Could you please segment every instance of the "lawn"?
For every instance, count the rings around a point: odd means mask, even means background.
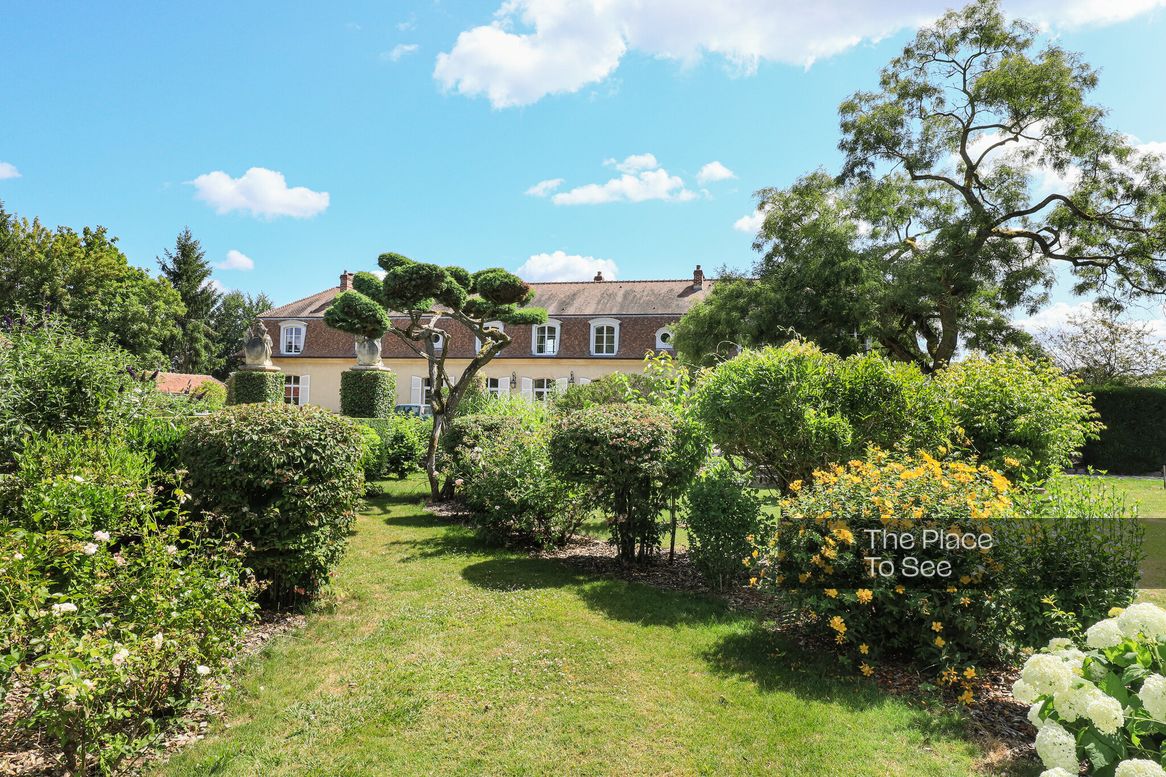
[[[335,579],[334,601],[310,616],[305,629],[277,639],[245,668],[228,705],[227,720],[156,773],[166,775],[284,775],[541,774],[967,775],[975,772],[979,749],[962,737],[958,724],[881,693],[823,655],[810,655],[766,631],[753,616],[732,611],[722,601],[582,573],[563,563],[485,547],[466,529],[434,517],[422,509],[423,481],[412,477],[370,502]]]
[[[1146,530],[1144,547],[1146,555],[1142,565],[1142,583],[1144,587],[1141,594],[1141,599],[1166,607],[1166,491],[1160,478],[1118,477],[1095,477],[1098,485],[1112,485],[1138,505],[1139,513]]]

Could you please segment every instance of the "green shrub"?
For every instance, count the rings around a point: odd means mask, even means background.
[[[362,436],[356,423],[318,408],[273,404],[252,404],[228,408],[211,416],[193,419],[182,445],[182,459],[189,473],[190,490],[197,510],[218,516],[251,547],[247,562],[261,580],[269,581],[268,597],[275,602],[289,602],[317,591],[342,554],[364,489]]]
[[[193,391],[190,396],[194,403],[199,406],[198,410],[213,411],[218,410],[226,405],[227,395],[226,386],[216,381],[206,381]]]
[[[667,502],[665,483],[668,455],[676,433],[673,417],[666,411],[648,405],[604,405],[569,413],[554,424],[549,443],[553,471],[563,480],[586,488],[591,498],[607,512],[613,540],[622,561],[642,560],[659,547],[659,514]]]
[[[693,563],[712,586],[722,588],[742,580],[745,570],[741,562],[750,554],[753,539],[760,527],[761,514],[760,501],[748,482],[722,459],[713,461],[690,485],[685,498],[686,514],[685,522],[689,533],[689,555]]]
[[[285,396],[285,375],[281,372],[240,370],[229,375],[227,387],[227,405],[238,405],[254,403],[283,403]]]
[[[340,389],[341,413],[347,416],[361,418],[385,418],[392,414],[395,403],[396,391],[396,375],[388,370],[351,369],[342,372]]]
[[[1099,427],[1088,396],[1079,391],[1077,379],[1065,376],[1051,363],[1006,353],[990,356],[974,355],[943,370],[937,376],[937,382],[949,399],[956,424],[966,438],[964,442],[981,462],[1015,480],[1040,481],[1070,466],[1087,441],[1096,438]]]
[[[134,379],[134,357],[116,347],[87,342],[52,321],[40,327],[18,327],[0,337],[0,470],[9,467],[25,436],[44,433],[121,428],[155,392],[152,382],[142,383]]]
[[[1017,642],[1024,647],[1038,647],[1060,633],[1061,625],[1051,620],[1046,597],[1052,597],[1057,610],[1072,616],[1078,624],[1090,624],[1104,617],[1112,607],[1128,605],[1137,593],[1143,549],[1144,529],[1134,508],[1111,486],[1098,487],[1090,478],[1058,476],[1048,480],[1044,489],[1027,491],[1014,497],[1015,517],[999,522],[994,531],[997,557],[1002,564],[1018,622]]]
[[[360,423],[372,429],[380,436],[382,444],[380,477],[391,475],[402,478],[413,472],[423,470],[428,446],[428,442],[432,421],[426,418],[401,414],[395,414],[383,419],[360,419]]]
[[[784,488],[794,481],[811,479],[813,470],[861,455],[869,444],[888,449],[897,447],[933,449],[944,443],[951,425],[942,396],[914,365],[894,363],[872,354],[842,359],[805,342],[792,342],[785,345],[747,351],[701,374],[693,398],[695,412],[723,453],[743,459]]]
[[[490,540],[550,547],[562,545],[574,534],[585,515],[580,493],[558,478],[552,469],[548,449],[548,429],[544,423],[533,428],[521,418],[471,415],[455,418],[443,441],[449,462],[449,477],[455,478],[457,489],[478,530]]]
[[[379,479],[384,476],[384,446],[380,435],[369,426],[360,425],[362,451],[361,464],[366,483]]]
[[[1166,389],[1154,387],[1101,386],[1088,388],[1104,428],[1100,433],[1099,438],[1086,444],[1082,453],[1082,464],[1114,474],[1144,474],[1150,472],[1159,472],[1166,463]]]
[[[180,455],[180,447],[189,422],[189,417],[179,416],[147,416],[134,421],[126,431],[126,440],[133,449],[145,453],[153,464],[152,480],[157,485],[168,480],[182,465]]]

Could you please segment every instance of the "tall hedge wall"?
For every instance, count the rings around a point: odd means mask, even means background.
[[[284,401],[285,391],[285,376],[283,372],[253,371],[240,370],[232,373],[228,381],[228,390],[227,405],[235,405],[257,403],[275,403]]]
[[[343,415],[360,418],[384,418],[390,415],[395,406],[396,386],[395,374],[387,370],[369,370],[351,369],[342,373],[340,391],[341,411]]]
[[[1160,471],[1166,463],[1166,388],[1156,388],[1113,386],[1087,388],[1094,397],[1094,406],[1106,428],[1100,433],[1100,439],[1087,445],[1083,452],[1083,464],[1115,474],[1143,474]]]

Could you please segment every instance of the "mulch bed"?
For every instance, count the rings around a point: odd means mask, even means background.
[[[203,738],[211,721],[221,716],[226,695],[230,688],[228,681],[234,668],[240,663],[257,654],[268,641],[281,634],[301,628],[306,620],[303,615],[284,612],[262,611],[244,636],[241,648],[219,680],[206,684],[200,697],[194,701],[188,713],[168,726],[155,750],[146,754],[144,762],[122,766],[122,773],[132,773],[150,763],[164,762],[185,745]],[[18,685],[10,690],[0,706],[0,777],[47,777],[63,774],[63,767],[50,744],[13,724],[26,714],[28,689]]]

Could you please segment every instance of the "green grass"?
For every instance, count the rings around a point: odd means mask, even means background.
[[[882,693],[824,655],[810,655],[763,628],[753,616],[729,610],[720,600],[582,573],[563,563],[485,547],[466,529],[435,518],[421,509],[422,481],[413,477],[370,503],[335,579],[335,602],[311,615],[304,629],[275,640],[243,670],[222,722],[203,740],[156,770],[161,775],[660,775],[969,775],[981,753],[961,735],[959,724]]]
[[[1145,478],[1106,476],[1094,478],[1098,485],[1111,485],[1138,505],[1140,518],[1145,526],[1144,548],[1146,556],[1142,564],[1142,577],[1144,586],[1139,598],[1166,607],[1166,535],[1166,491],[1160,478]]]

